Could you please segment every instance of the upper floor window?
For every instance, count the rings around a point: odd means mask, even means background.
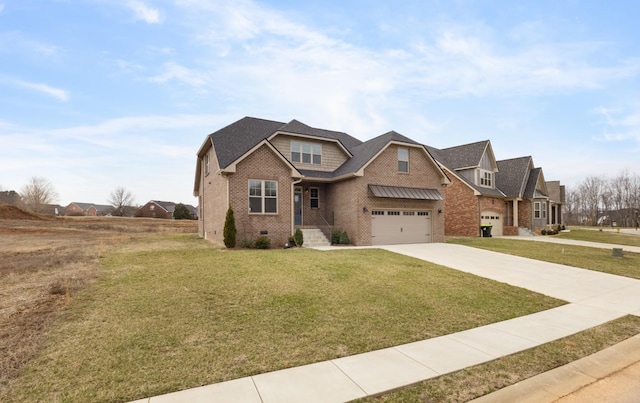
[[[493,187],[493,173],[489,171],[482,171],[481,169],[480,174],[480,185],[486,187]]]
[[[261,180],[249,180],[249,213],[277,213],[277,181]]]
[[[408,173],[409,171],[409,153],[407,148],[398,148],[398,171]]]
[[[204,157],[204,161],[205,175],[208,175],[210,171],[210,157],[208,152]]]
[[[296,141],[291,141],[291,162],[299,162],[317,165],[321,164],[322,156],[321,158],[322,150],[321,144],[304,142]]]

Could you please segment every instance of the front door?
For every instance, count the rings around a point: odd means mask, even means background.
[[[302,225],[302,188],[298,187],[297,186],[294,190],[294,226],[298,226]]]

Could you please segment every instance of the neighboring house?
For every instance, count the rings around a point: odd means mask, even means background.
[[[547,181],[546,184],[549,194],[549,201],[550,205],[549,207],[550,217],[549,224],[557,226],[558,225],[563,225],[564,221],[563,212],[565,204],[565,186],[560,184],[560,181]]]
[[[48,204],[43,207],[43,213],[46,214],[57,216],[63,215],[65,211],[65,207],[62,206],[57,204]]]
[[[527,229],[532,232],[549,226],[562,224],[562,207],[564,203],[564,186],[561,186],[559,181],[546,182],[541,168],[536,168],[531,156],[517,158],[498,161],[499,172],[496,176],[496,185],[506,194],[506,212],[505,225],[510,227]]]
[[[22,205],[22,201],[20,196],[16,191],[10,190],[12,191],[0,191],[0,202],[16,206],[20,206]]]
[[[233,207],[238,242],[244,239],[252,240],[262,235],[268,236],[273,245],[283,245],[297,228],[319,228],[327,235],[336,230],[345,231],[354,245],[368,245],[398,243],[444,242],[443,190],[451,181],[423,145],[393,131],[363,142],[345,133],[310,127],[296,120],[286,123],[246,117],[207,136],[197,154],[194,193],[200,203],[199,235],[217,243],[223,243],[223,228],[228,207]]]
[[[72,202],[64,208],[64,215],[69,216],[103,216],[111,214],[114,210],[113,206],[109,205],[102,205],[91,203]]]
[[[143,206],[139,208],[135,214],[136,217],[145,217],[156,218],[173,219],[173,215],[175,210],[176,203],[164,201],[151,200]],[[184,204],[190,212],[193,219],[197,219],[198,209],[192,205]]]
[[[492,225],[492,235],[514,235],[514,232],[504,226],[505,210],[504,193],[497,188],[495,178],[498,168],[490,140],[477,142],[444,149],[427,147],[430,152],[445,170],[452,183],[445,190],[444,210],[445,224],[445,236],[480,236],[482,225]]]

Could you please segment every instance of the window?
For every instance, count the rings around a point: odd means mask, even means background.
[[[489,187],[493,187],[492,182],[493,177],[493,173],[489,171],[480,171],[480,185],[482,186]]]
[[[295,141],[291,141],[291,161],[317,165],[321,165],[322,157],[321,159],[322,149],[321,144],[304,142]]]
[[[384,215],[384,211],[378,210],[373,210],[371,214],[375,216],[382,216]]]
[[[541,203],[539,202],[535,202],[534,205],[534,218],[538,219],[541,218]]]
[[[542,218],[545,219],[547,218],[547,206],[545,202],[541,203],[541,208]]]
[[[315,209],[319,208],[319,188],[310,188],[310,207]]]
[[[398,171],[408,173],[409,171],[409,156],[408,149],[406,148],[398,148]]]
[[[205,175],[208,175],[210,172],[210,157],[208,152],[204,157],[205,173]]]
[[[400,211],[387,211],[387,216],[400,216]]]
[[[277,182],[275,181],[249,180],[249,213],[277,213]]]

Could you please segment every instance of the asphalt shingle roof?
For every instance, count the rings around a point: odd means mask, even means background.
[[[220,168],[225,168],[243,155],[261,141],[267,138],[277,130],[285,125],[284,123],[261,119],[246,117],[209,135],[209,137],[213,143]]]
[[[483,155],[489,144],[489,140],[485,140],[477,142],[453,147],[438,150],[437,152],[442,163],[449,168],[456,170],[462,168],[477,167],[479,166]]]
[[[457,146],[444,149],[438,149],[433,147],[427,146],[426,147],[430,154],[441,164],[454,173],[460,169],[480,166],[482,158],[489,145],[489,140],[485,140],[464,145]],[[483,195],[490,196],[504,197],[503,192],[498,188],[489,188],[477,185],[462,175],[457,176],[468,185]]]
[[[531,156],[517,158],[497,161],[498,169],[500,171],[495,174],[496,187],[502,191],[507,197],[523,197],[524,195],[525,185],[529,178],[530,170],[532,164],[532,160]]]

